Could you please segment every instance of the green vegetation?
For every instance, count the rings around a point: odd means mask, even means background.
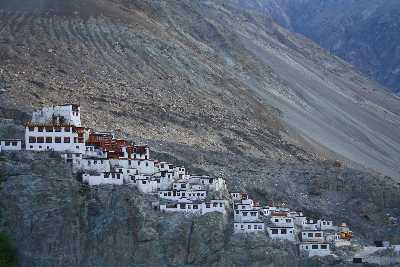
[[[0,232],[0,266],[3,267],[16,267],[17,265],[17,261],[16,250],[6,234],[4,232]]]

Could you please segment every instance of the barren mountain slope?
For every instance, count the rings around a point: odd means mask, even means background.
[[[17,6],[9,1],[1,4],[0,23],[0,66],[3,78],[10,87],[0,96],[3,108],[31,109],[44,104],[68,102],[81,102],[89,125],[107,129],[118,128],[134,136],[198,145],[209,150],[244,152],[261,157],[289,159],[295,157],[308,159],[314,157],[295,146],[287,145],[280,135],[289,136],[290,141],[310,145],[321,153],[332,152],[341,157],[394,177],[399,177],[400,149],[400,100],[365,78],[337,58],[333,58],[313,43],[290,33],[276,25],[267,17],[250,6],[244,9],[235,1],[124,1],[112,0],[90,1],[41,1],[40,9],[29,5]]]
[[[400,16],[400,2],[396,0],[334,0],[330,1],[324,0],[261,0],[264,8],[282,25],[293,31],[303,34],[338,56],[349,62],[366,75],[380,82],[398,94],[400,93],[400,50],[399,46]]]

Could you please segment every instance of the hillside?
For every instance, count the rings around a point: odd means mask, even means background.
[[[400,17],[400,2],[395,0],[380,1],[376,0],[336,0],[332,1],[320,0],[274,0],[270,1],[264,1],[266,10],[282,25],[293,31],[303,34],[331,52],[349,62],[369,77],[392,89],[395,93],[400,93],[400,67],[399,63],[400,55],[399,45]]]
[[[340,158],[351,166],[370,169],[398,178],[400,137],[399,129],[399,99],[393,96],[308,40],[295,35],[278,26],[265,14],[250,6],[244,9],[235,1],[99,1],[41,1],[39,6],[36,2],[25,0],[18,5],[13,1],[2,1],[0,14],[1,36],[0,44],[1,72],[3,88],[0,100],[4,113],[13,110],[29,111],[41,105],[70,102],[80,103],[85,111],[87,124],[105,130],[115,128],[136,137],[194,145],[214,151],[229,151],[263,158],[289,160],[308,160],[318,158]]]

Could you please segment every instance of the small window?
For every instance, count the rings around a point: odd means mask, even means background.
[[[137,165],[140,166],[141,162],[139,160]]]
[[[36,143],[36,137],[29,137],[29,143]]]
[[[146,181],[144,180],[142,180],[142,184],[146,184]]]
[[[52,137],[46,137],[46,143],[52,143]]]
[[[198,209],[198,205],[193,205],[193,209]]]
[[[248,225],[248,229],[251,229],[251,225]]]
[[[281,234],[287,234],[287,229],[281,229]]]
[[[327,249],[327,245],[321,245],[321,249],[327,250],[325,249]]]
[[[61,132],[61,127],[55,127],[55,132]]]
[[[206,203],[206,208],[210,208],[210,204],[208,203]]]
[[[248,212],[243,212],[243,214],[242,212],[243,216],[247,216]],[[214,204],[215,204],[215,203],[214,202]]]
[[[70,141],[70,137],[64,137],[64,143],[70,143],[71,139]]]
[[[17,142],[13,141],[12,144],[12,146],[17,146]]]
[[[11,142],[9,141],[5,141],[5,146],[10,146]]]
[[[322,234],[320,233],[315,233],[315,237],[322,237]]]
[[[313,237],[313,233],[308,233],[308,237],[311,237],[309,238]]]
[[[273,229],[271,230],[272,234],[278,234],[278,229]]]
[[[44,137],[37,137],[37,143],[44,143]]]
[[[38,132],[43,132],[44,128],[45,127],[38,127]]]
[[[279,219],[275,219],[275,222],[279,222]]]
[[[286,219],[286,223],[291,223],[291,219]]]
[[[312,249],[318,249],[318,245],[312,245]]]
[[[71,128],[69,127],[65,127],[64,130],[64,132],[71,132]]]
[[[149,163],[147,162],[145,164],[147,168],[149,165]]]
[[[220,203],[220,207],[223,207],[223,203]]]
[[[61,143],[62,142],[62,138],[60,137],[55,137],[55,143]]]
[[[29,129],[30,132],[33,132],[35,129],[35,127],[30,126]]]

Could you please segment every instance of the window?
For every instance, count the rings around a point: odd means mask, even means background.
[[[286,223],[291,223],[291,219],[286,219]]]
[[[37,137],[37,143],[44,143],[44,137]]]
[[[141,162],[139,161],[138,160],[137,165],[140,166]]]
[[[52,143],[52,137],[46,137],[46,143]]]
[[[76,146],[76,149],[79,149],[79,146]]]
[[[198,209],[198,205],[193,205],[193,209]]]
[[[30,126],[29,129],[30,132],[33,132],[35,129],[35,127]]]
[[[278,234],[278,229],[273,229],[271,230],[272,234]]]
[[[53,132],[53,127],[45,127],[45,131],[48,132]]]
[[[243,214],[242,212],[243,216],[247,216],[248,212],[243,212]],[[215,203],[214,202],[214,204],[215,204]]]
[[[281,229],[281,234],[287,234],[287,229]]]
[[[71,132],[71,128],[69,127],[65,127],[64,130],[64,132]]]
[[[55,143],[61,143],[62,140],[61,137],[55,137]]]
[[[252,217],[256,216],[256,214],[258,213],[254,212],[249,213],[252,215],[250,216],[254,216]]]
[[[61,127],[55,127],[55,132],[61,132]]]
[[[144,180],[142,180],[142,184],[146,184],[146,181]]]
[[[309,238],[313,237],[313,233],[308,233],[308,237],[311,237]]]
[[[318,245],[312,245],[312,249],[318,249]]]
[[[180,209],[185,209],[185,204],[180,204]]]
[[[322,237],[322,234],[320,233],[315,233],[315,237]]]
[[[38,132],[43,132],[44,128],[42,127],[38,127]]]
[[[104,176],[104,178],[109,178],[109,173],[105,173]]]
[[[36,138],[34,137],[29,137],[29,143],[36,143]]]
[[[210,204],[208,203],[206,203],[206,208],[210,208]]]
[[[219,205],[217,203],[213,203],[213,207],[217,207]]]
[[[185,192],[182,192],[182,193],[183,198],[186,194]]]
[[[321,249],[327,250],[325,249],[327,249],[327,245],[321,245]]]
[[[12,144],[12,146],[17,146],[17,142],[15,141],[13,141]]]
[[[5,146],[10,146],[10,141],[5,141]]]
[[[279,222],[279,219],[275,219],[275,222]]]
[[[64,143],[70,143],[70,137],[64,137]]]
[[[244,229],[244,225],[241,225],[241,229]]]
[[[223,207],[223,203],[220,203],[220,207]]]
[[[149,165],[149,163],[147,162],[145,164],[147,168]]]
[[[248,229],[251,229],[251,225],[248,225]]]
[[[120,179],[120,174],[117,174],[117,179]]]
[[[167,196],[168,195],[167,192],[164,192],[164,196]]]
[[[181,184],[181,188],[186,188],[186,184]]]

